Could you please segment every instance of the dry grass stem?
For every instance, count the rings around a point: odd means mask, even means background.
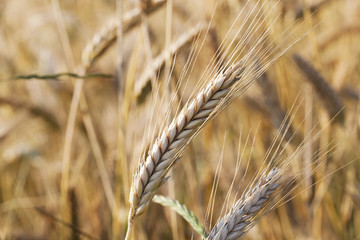
[[[75,227],[76,228],[78,228],[79,224],[79,222],[78,215],[79,217],[78,209],[79,211],[78,201],[76,193],[74,189],[69,189],[69,195],[68,193],[69,198],[69,202],[71,215],[71,225]],[[80,237],[78,233],[73,229],[71,239],[74,240],[80,240]]]

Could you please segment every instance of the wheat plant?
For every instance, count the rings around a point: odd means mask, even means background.
[[[360,4],[359,0],[239,0],[206,0],[72,1],[2,0],[0,7],[0,239],[129,239],[134,240],[167,239],[357,239],[360,235],[359,225],[360,221],[359,201],[360,171],[359,68]]]

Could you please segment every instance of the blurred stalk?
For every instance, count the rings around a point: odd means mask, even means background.
[[[17,176],[15,180],[14,186],[14,193],[12,199],[16,199],[20,198],[23,194],[25,185],[29,174],[30,169],[30,165],[28,161],[29,160],[24,159],[21,164],[19,168]],[[16,217],[15,211],[16,209],[15,205],[17,201],[13,201],[12,204],[11,209],[7,215],[5,221],[4,225],[0,227],[0,239],[11,239],[13,238],[12,233],[16,230],[12,230],[12,224]]]
[[[118,206],[127,206],[128,204],[126,200],[125,200],[128,195],[129,184],[128,167],[125,149],[125,141],[127,120],[128,114],[127,116],[126,102],[128,99],[124,97],[124,92],[126,87],[126,83],[122,76],[123,76],[123,69],[122,65],[123,61],[123,24],[122,26],[123,11],[122,0],[117,0],[116,2],[117,18],[119,19],[117,27],[117,36],[116,40],[117,46],[117,75],[116,80],[118,104],[118,129],[117,140],[116,157],[114,167],[115,173],[114,175],[113,190],[115,193],[115,200],[118,204]],[[124,229],[122,225],[126,222],[126,218],[122,220],[120,214],[120,209],[113,209],[112,218],[112,239],[121,239],[121,230]],[[125,199],[122,199],[122,193]],[[119,187],[123,185],[123,188]],[[125,204],[121,204],[122,201]]]
[[[65,134],[63,155],[62,164],[61,182],[60,188],[61,188],[60,211],[61,217],[65,222],[69,222],[70,220],[68,201],[67,202],[68,196],[70,173],[70,169],[72,154],[72,145],[75,128],[75,123],[77,112],[79,105],[82,112],[82,117],[94,156],[100,175],[102,185],[105,193],[106,199],[110,209],[116,209],[116,204],[109,180],[107,171],[105,167],[104,160],[97,138],[94,126],[88,111],[88,105],[86,99],[82,94],[82,90],[84,85],[84,79],[77,79],[74,83],[74,90],[69,112],[68,120]],[[52,0],[52,5],[56,18],[61,42],[66,56],[66,60],[68,67],[67,71],[74,72],[75,66],[75,62],[71,50],[69,38],[66,29],[60,5],[58,0]],[[88,70],[83,68],[77,71],[79,75],[84,75]],[[59,239],[65,239],[65,235],[60,235]],[[65,230],[62,226],[61,232],[65,232]]]
[[[65,134],[64,145],[64,149],[62,161],[62,167],[60,189],[61,194],[60,201],[60,218],[67,222],[70,221],[68,201],[68,195],[70,172],[71,150],[73,136],[74,130],[74,124],[69,124],[70,123],[75,122],[78,104],[80,99],[81,91],[83,85],[83,81],[84,80],[80,79],[76,81],[73,95],[73,99],[71,103],[69,113],[68,120],[68,125]],[[60,4],[58,0],[52,0],[51,4],[55,17],[62,47],[65,55],[67,67],[69,72],[73,72],[75,65],[74,57],[72,51],[63,16]],[[68,230],[61,226],[59,232],[64,233]],[[64,234],[59,235],[59,239],[64,239],[66,238]]]

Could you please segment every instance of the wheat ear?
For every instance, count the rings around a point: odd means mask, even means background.
[[[182,204],[178,201],[159,195],[155,195],[152,201],[162,205],[162,206],[166,206],[171,208],[174,211],[184,218],[192,227],[192,228],[204,238],[206,238],[206,232],[204,227],[199,222],[197,218],[194,213],[187,208],[184,204]]]
[[[199,35],[202,30],[204,30],[205,26],[204,24],[198,24],[183,34],[173,43],[169,47],[169,49],[167,49],[157,56],[152,62],[144,71],[138,79],[134,88],[134,92],[138,99],[141,97],[147,84],[151,78],[156,76],[158,72],[165,64],[165,62],[190,43],[195,38]]]
[[[204,125],[207,121],[213,117],[229,98],[229,94],[231,95],[232,86],[235,86],[237,81],[239,81],[244,70],[241,63],[239,62],[215,75],[214,77],[182,110],[173,120],[171,124],[164,129],[145,154],[135,173],[130,193],[130,198],[129,227],[130,229],[134,218],[144,212],[149,203],[161,185],[166,181],[165,177],[170,168],[178,158],[182,151],[188,143]],[[248,82],[244,82],[243,84],[244,88]]]
[[[337,93],[328,83],[325,79],[309,62],[304,59],[299,55],[295,54],[293,57],[294,61],[305,76],[312,84],[322,99],[325,107],[328,112],[330,118],[335,117],[335,120],[341,123],[345,122],[344,121],[345,116],[344,109],[344,104],[341,98]]]
[[[274,200],[275,195],[281,184],[280,180],[281,176],[279,168],[274,168],[267,174],[263,174],[260,179],[256,182],[255,186],[251,187],[233,206],[229,212],[217,223],[209,234],[207,240],[228,240],[241,239],[260,218],[264,215],[271,205],[272,200]]]
[[[264,103],[266,108],[269,113],[272,123],[276,128],[280,130],[284,137],[286,141],[289,141],[295,133],[293,132],[289,122],[286,117],[286,113],[281,106],[278,93],[276,87],[274,83],[270,81],[266,72],[258,78],[256,82],[261,89],[261,91],[264,97]],[[285,123],[285,126],[289,126],[289,128],[281,126]]]
[[[107,24],[98,32],[94,36],[90,42],[86,45],[82,53],[82,64],[85,69],[89,69],[96,59],[102,55],[108,48],[116,42],[117,36],[117,30],[119,23],[119,19],[115,16],[109,20]],[[152,3],[145,6],[147,7],[136,8],[131,11],[124,14],[121,24],[123,33],[128,32],[140,23],[142,18],[142,14],[148,15],[154,12],[167,2],[164,0],[158,0],[150,2]]]

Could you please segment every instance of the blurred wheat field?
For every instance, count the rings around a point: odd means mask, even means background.
[[[236,32],[244,22],[239,12],[246,14],[253,9],[249,19],[256,18],[257,11],[262,13],[249,41],[244,43],[244,51],[261,37],[258,33],[270,26],[262,47],[283,46],[285,40],[295,44],[278,59],[238,98],[213,118],[187,147],[175,167],[170,170],[170,179],[159,189],[159,194],[175,199],[193,212],[208,233],[263,168],[267,154],[279,161],[286,161],[294,177],[293,189],[282,193],[278,202],[246,235],[243,239],[360,239],[360,151],[359,147],[360,139],[360,67],[360,2],[356,0],[273,0],[228,0],[198,1],[158,0],[120,1],[53,0],[49,1],[29,0],[3,0],[0,6],[0,239],[124,239],[127,226],[130,189],[134,173],[143,152],[159,130],[174,117],[206,77],[206,68],[219,49],[235,47],[228,43],[234,39],[234,44],[243,40],[243,35]],[[146,212],[137,219],[130,239],[202,239],[185,220],[167,207],[151,202]],[[213,59],[220,65],[230,56],[224,54]],[[214,186],[216,199],[213,205],[209,204]],[[207,208],[211,209],[212,217],[207,217]],[[282,154],[277,156],[277,145]]]

